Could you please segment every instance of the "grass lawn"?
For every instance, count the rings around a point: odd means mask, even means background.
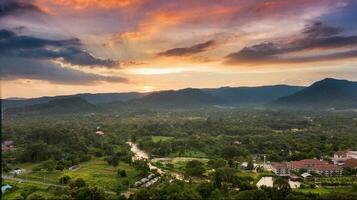
[[[54,183],[59,183],[59,178],[65,174],[70,176],[73,179],[82,178],[90,185],[100,186],[106,190],[115,191],[119,183],[123,183],[126,178],[129,182],[130,185],[141,178],[139,176],[140,172],[128,164],[123,162],[120,162],[118,167],[115,167],[108,165],[104,158],[92,158],[91,160],[83,163],[81,163],[81,168],[75,171],[69,171],[68,169],[61,171],[56,171],[48,172],[42,171],[32,172],[25,175],[17,176],[21,178],[30,180],[43,181],[45,176],[45,182]],[[126,171],[127,177],[122,178],[117,176],[117,169],[121,169]],[[35,165],[29,164],[22,164],[21,167],[29,171]]]
[[[186,151],[182,151],[170,154],[169,157],[190,157],[203,158],[207,158],[207,156],[204,152],[192,150],[184,150]]]
[[[254,180],[254,184],[255,184],[264,176],[274,176],[276,175],[271,172],[254,172],[246,171],[248,172],[242,171],[237,173],[235,173],[239,176],[249,176],[253,178]]]
[[[336,190],[337,189],[326,188],[320,187],[322,188],[312,188],[300,189],[296,189],[294,190],[300,192],[304,193],[308,193],[321,194],[327,194],[332,192]]]
[[[76,171],[67,171],[67,175],[71,176],[73,178],[82,178],[91,185],[99,186],[105,189],[114,191],[118,183],[122,183],[126,179],[128,180],[130,184],[131,184],[140,179],[138,171],[126,163],[120,162],[118,167],[116,168],[107,164],[102,158],[92,158],[91,161],[81,164],[81,168]],[[117,175],[117,170],[120,169],[125,170],[127,174],[126,178],[119,178]]]
[[[166,136],[151,136],[151,137],[154,143],[155,142],[156,143],[160,141],[161,140],[162,141],[166,141],[174,139],[172,138],[174,137]]]

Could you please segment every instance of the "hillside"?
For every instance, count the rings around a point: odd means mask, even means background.
[[[39,104],[21,107],[11,108],[9,108],[5,110],[5,114],[18,115],[30,115],[47,114],[51,115],[60,114],[80,114],[93,112],[97,112],[99,111],[98,107],[92,104],[81,98],[77,97],[70,97],[72,98],[67,98],[55,99],[51,100],[46,103]]]
[[[93,104],[103,103],[107,103],[117,101],[122,101],[124,102],[132,99],[141,97],[146,95],[146,93],[133,92],[130,92],[126,93],[99,93],[95,94],[87,93],[70,95],[66,95],[49,97],[44,97],[25,99],[16,98],[4,99],[1,100],[2,106],[3,108],[18,107],[47,103],[52,100],[59,99],[70,98],[75,97],[79,97]]]
[[[186,88],[188,89],[184,89],[175,91],[173,90],[156,92],[148,95],[141,98],[130,100],[127,105],[129,106],[142,107],[155,107],[168,108],[172,108],[179,107],[177,108],[190,107],[199,107],[211,105],[216,105],[225,104],[226,102],[222,99],[213,95],[207,93],[199,89]]]
[[[296,108],[334,108],[338,109],[353,108],[357,108],[357,82],[328,78],[314,83],[310,86],[294,94],[283,97],[278,99],[271,104],[278,106]]]
[[[297,86],[279,85],[272,86],[248,87],[225,87],[214,89],[203,89],[203,91],[223,99],[228,103],[233,105],[244,104],[262,104],[278,99],[278,98],[292,94],[304,89],[304,87]]]

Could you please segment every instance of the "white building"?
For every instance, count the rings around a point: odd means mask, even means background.
[[[332,160],[335,165],[344,165],[345,161],[349,159],[357,159],[357,151],[354,151],[347,150],[343,151],[339,151],[335,152],[333,157]]]

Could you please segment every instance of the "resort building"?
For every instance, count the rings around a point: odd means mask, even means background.
[[[337,165],[341,165],[340,166],[344,165],[345,161],[351,159],[357,159],[357,151],[346,150],[344,151],[337,151],[332,158],[333,163]]]
[[[284,163],[276,163],[272,164],[272,171],[276,174],[280,176],[289,176],[291,171],[304,171],[310,173],[315,173],[326,176],[340,176],[342,173],[342,168],[339,166],[332,164],[328,164],[327,162],[315,159],[304,159],[304,160],[288,162]]]

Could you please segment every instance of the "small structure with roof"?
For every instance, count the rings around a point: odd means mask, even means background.
[[[25,173],[26,171],[27,170],[23,169],[18,168],[14,170],[9,173],[13,176],[15,176],[20,175]]]
[[[309,173],[305,172],[302,174],[301,175],[304,179],[312,177],[313,176]]]
[[[2,194],[6,193],[6,191],[8,191],[12,189],[12,186],[8,184],[5,185],[1,187]]]

